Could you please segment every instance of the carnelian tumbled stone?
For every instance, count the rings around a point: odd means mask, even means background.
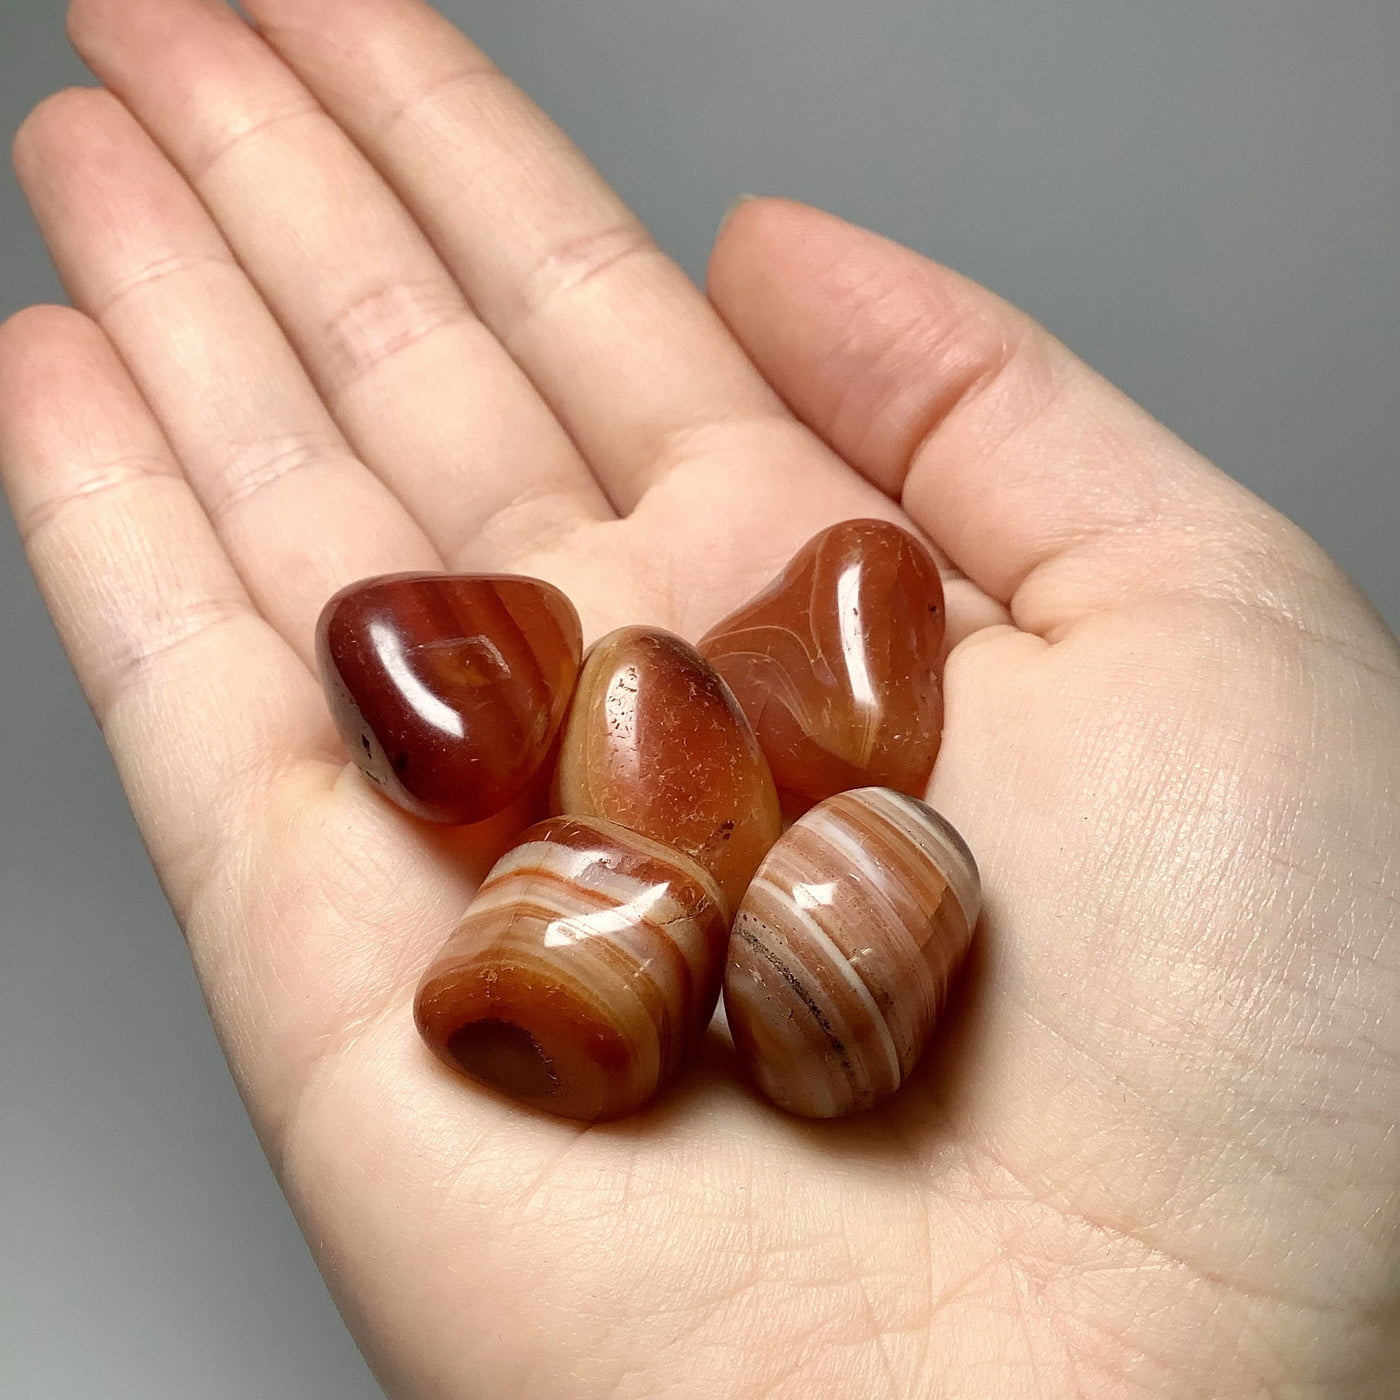
[[[554,787],[554,805],[559,812],[606,818],[692,856],[715,877],[734,911],[761,859],[781,833],[781,809],[769,768],[744,712],[714,668],[686,641],[657,627],[631,626],[617,629],[596,643],[586,658],[564,726]]]
[[[734,922],[723,988],[728,1023],[738,1055],[761,1091],[784,1109],[809,1117],[835,1117],[869,1108],[893,1094],[912,1072],[929,1043],[951,982],[964,960],[980,909],[980,881],[975,860],[960,835],[945,818],[916,799],[885,789],[864,789],[836,795],[808,811],[775,845],[759,868]]]
[[[536,825],[493,867],[455,932],[427,970],[415,997],[415,1022],[428,1045],[446,1064],[526,1104],[565,1117],[592,1120],[620,1117],[641,1107],[674,1075],[709,1025],[719,992],[730,928],[722,895],[713,879],[691,858],[612,823],[593,818],[554,817]]]
[[[581,626],[574,608],[562,592],[539,579],[503,575],[439,575],[418,573],[381,576],[353,584],[335,595],[324,608],[317,627],[317,658],[330,708],[347,747],[364,774],[401,807],[430,821],[467,824],[500,812],[525,791],[546,756],[566,710],[582,658]]]
[[[767,589],[709,631],[697,646],[729,685],[753,725],[779,789],[817,800],[856,787],[881,786],[922,797],[939,750],[943,711],[940,666],[945,627],[943,588],[936,562],[919,540],[893,524],[877,520],[852,520],[830,527],[808,542]]]

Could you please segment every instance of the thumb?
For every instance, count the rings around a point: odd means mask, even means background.
[[[979,587],[1008,606],[1019,627],[1052,638],[1086,614],[1188,589],[1247,599],[1277,599],[1289,580],[1306,583],[1334,569],[1308,537],[1187,447],[1026,316],[977,285],[909,250],[821,211],[788,200],[752,199],[738,206],[720,232],[709,266],[709,297],[750,357],[795,413],[862,474],[901,503],[911,517]]]

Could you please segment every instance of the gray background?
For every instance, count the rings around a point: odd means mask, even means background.
[[[829,207],[953,264],[1025,307],[1177,431],[1321,539],[1396,625],[1400,620],[1400,269],[1400,6],[1393,0],[986,1],[941,7],[904,0],[480,0],[447,7],[571,131],[695,277],[723,208],[738,191],[790,194]],[[379,1394],[333,1311],[253,1139],[216,1049],[184,953],[101,744],[42,609],[7,518],[0,532],[0,1238],[0,1397],[210,1400],[274,1397],[364,1400]],[[84,76],[65,46],[58,4],[0,0],[0,127],[10,130],[45,91]],[[13,182],[0,181],[0,315],[59,292]]]

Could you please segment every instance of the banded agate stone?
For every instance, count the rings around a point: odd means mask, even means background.
[[[920,801],[887,789],[868,788],[831,797],[804,814],[772,848],[753,880],[735,919],[724,982],[724,1002],[735,1047],[756,1085],[771,1101],[796,1114],[827,1119],[870,1108],[898,1090],[924,1053],[951,980],[963,960],[980,908],[980,879],[967,845],[947,821]]]
[[[708,1026],[718,995],[729,928],[722,894],[710,875],[687,856],[610,822],[594,818],[552,817],[527,830],[520,843],[494,866],[462,920],[423,978],[415,1000],[415,1022],[428,1045],[447,1064],[525,1104],[565,1117],[590,1120],[617,1118],[643,1107],[672,1076]]]
[[[779,789],[814,801],[862,785],[886,786],[918,796],[924,792],[938,752],[942,726],[941,655],[945,629],[943,588],[936,563],[922,543],[896,525],[878,520],[852,520],[832,526],[809,541],[771,585],[707,633],[697,646],[730,686],[754,728]]]
[[[429,821],[467,824],[503,810],[525,791],[546,757],[562,721],[580,665],[583,641],[578,616],[563,592],[539,580],[518,576],[402,574],[372,578],[347,587],[330,600],[319,619],[316,641],[318,663],[330,707],[345,744],[364,774],[402,808]]]
[[[714,876],[734,911],[761,859],[781,833],[781,810],[769,768],[745,715],[717,672],[684,640],[656,627],[628,626],[610,633],[593,647],[586,658],[564,726],[554,784],[554,807],[559,812],[604,817],[692,856]]]

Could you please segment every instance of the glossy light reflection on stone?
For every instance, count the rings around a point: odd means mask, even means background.
[[[415,1020],[426,1042],[445,1063],[519,1101],[561,1116],[589,1120],[614,1118],[641,1109],[676,1072],[707,1027],[717,1001],[728,934],[726,903],[713,878],[691,858],[619,826],[596,818],[553,817],[536,825],[497,863],[420,984],[415,1003]]]
[[[940,667],[945,628],[943,589],[936,562],[918,539],[893,524],[878,520],[854,520],[835,525],[807,542],[770,587],[709,631],[697,646],[725,679],[752,723],[779,789],[813,800],[864,785],[885,786],[922,797],[940,745],[943,712]]]
[[[569,600],[555,587],[533,578],[502,575],[400,574],[363,580],[337,593],[324,608],[317,629],[318,664],[332,713],[352,758],[371,781],[402,808],[430,821],[466,824],[494,815],[520,796],[540,768],[561,723],[580,665],[582,642],[579,620]]]

